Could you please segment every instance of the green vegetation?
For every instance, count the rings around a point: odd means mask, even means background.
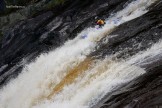
[[[46,0],[44,4],[43,0],[5,0],[7,6],[14,5],[14,1],[16,4],[16,5],[21,6],[25,6],[26,8],[27,9],[22,9],[22,11],[20,11],[22,16],[27,17],[25,18],[30,17],[34,17],[40,14],[41,14],[41,12],[49,10],[51,10],[55,7],[59,5],[63,5],[67,0]],[[11,15],[10,14],[15,12],[20,9],[14,8],[7,8],[4,10],[6,11],[0,12],[0,17],[5,16],[6,16],[6,20],[7,19],[7,15]],[[28,6],[29,4],[33,4],[29,6]],[[20,19],[21,21],[21,18]]]
[[[62,5],[66,2],[64,1],[68,1],[66,0],[47,0],[49,1],[45,3],[43,7],[42,6],[40,10],[38,9],[40,11],[32,11],[31,16],[35,16],[39,15],[39,12],[53,9],[55,6]]]
[[[4,0],[5,1],[6,6],[10,6],[11,5],[25,6],[36,1],[36,0]],[[0,16],[3,16],[12,13],[12,12],[15,12],[16,10],[19,10],[15,8],[6,8],[5,11],[0,13]],[[37,0],[38,1],[38,0]]]
[[[66,0],[52,0],[46,5],[45,6],[46,9],[51,9],[56,6],[59,5],[63,5],[64,4]]]
[[[36,3],[42,0],[5,0],[6,5],[10,6],[11,5],[26,6],[30,4]],[[58,5],[62,5],[68,0],[47,0],[48,2],[47,1],[41,9],[35,9],[38,10],[49,10],[53,8]],[[4,16],[16,11],[17,10],[19,9],[13,8],[6,8],[4,12],[2,13],[1,11],[0,16],[0,17],[3,16]],[[37,15],[37,12],[39,11],[34,11],[33,9],[33,14],[36,15]],[[32,14],[31,16],[33,16]]]

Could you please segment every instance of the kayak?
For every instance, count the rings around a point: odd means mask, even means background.
[[[83,39],[87,38],[87,35],[82,35],[81,38]]]

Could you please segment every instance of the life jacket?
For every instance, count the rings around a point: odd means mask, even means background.
[[[100,20],[97,21],[97,24],[100,25],[104,25],[106,23],[104,21],[100,19]]]

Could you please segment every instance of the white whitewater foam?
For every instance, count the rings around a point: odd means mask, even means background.
[[[146,61],[151,58],[154,58],[160,55],[162,56],[162,41],[160,41],[145,51],[139,53],[133,56],[122,62],[117,62],[111,61],[111,57],[107,57],[107,58],[94,64],[93,64],[92,68],[88,70],[81,75],[71,84],[67,86],[58,94],[50,100],[46,100],[41,103],[37,104],[34,108],[47,108],[45,107],[54,108],[88,108],[92,106],[97,102],[104,96],[109,92],[116,89],[122,85],[123,84],[130,81],[135,78],[145,73],[145,70],[139,67],[141,65]]]
[[[50,53],[40,55],[35,61],[24,67],[23,71],[18,77],[7,84],[4,88],[0,90],[0,108],[30,108],[34,107],[43,108],[85,108],[90,106],[91,102],[95,102],[96,97],[101,97],[98,95],[103,95],[105,88],[109,91],[113,90],[116,85],[126,82],[139,75],[144,73],[144,71],[138,67],[130,65],[132,63],[112,63],[110,69],[108,69],[102,74],[91,81],[90,81],[88,85],[81,89],[80,85],[85,84],[83,83],[89,80],[85,78],[80,82],[70,85],[71,87],[75,86],[79,88],[75,89],[69,87],[65,87],[63,91],[55,97],[48,101],[44,100],[39,100],[47,96],[52,92],[52,88],[58,84],[67,74],[68,70],[72,69],[75,66],[84,60],[89,53],[95,49],[96,43],[95,41],[98,40],[111,32],[112,29],[121,24],[127,21],[131,20],[144,14],[147,12],[146,8],[150,5],[157,0],[139,0],[129,4],[126,8],[106,20],[121,18],[120,22],[117,24],[107,24],[101,29],[96,30],[96,28],[89,28],[80,33],[76,38],[67,42],[61,47],[49,52]],[[94,65],[94,69],[87,70],[85,73],[92,73],[97,67],[101,63]],[[85,34],[89,36],[85,39],[81,39],[81,36]],[[75,93],[67,93],[66,89],[72,89],[71,91]],[[127,73],[126,70],[130,70],[128,69],[134,70]],[[137,69],[141,70],[138,74],[136,71]],[[83,75],[88,78],[88,76],[91,74]],[[131,76],[135,76],[127,79],[124,79]],[[111,71],[116,68],[115,72]],[[34,106],[36,102],[38,105]],[[118,70],[117,67],[121,67]],[[49,86],[52,85],[52,87]],[[71,100],[68,99],[71,98]]]

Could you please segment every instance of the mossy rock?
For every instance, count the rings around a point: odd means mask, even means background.
[[[5,0],[6,4],[9,5],[18,5],[25,6],[31,3],[34,3],[39,1],[41,0]]]
[[[51,9],[56,6],[59,5],[63,5],[64,4],[66,0],[52,0],[46,5],[45,6],[46,9]]]

